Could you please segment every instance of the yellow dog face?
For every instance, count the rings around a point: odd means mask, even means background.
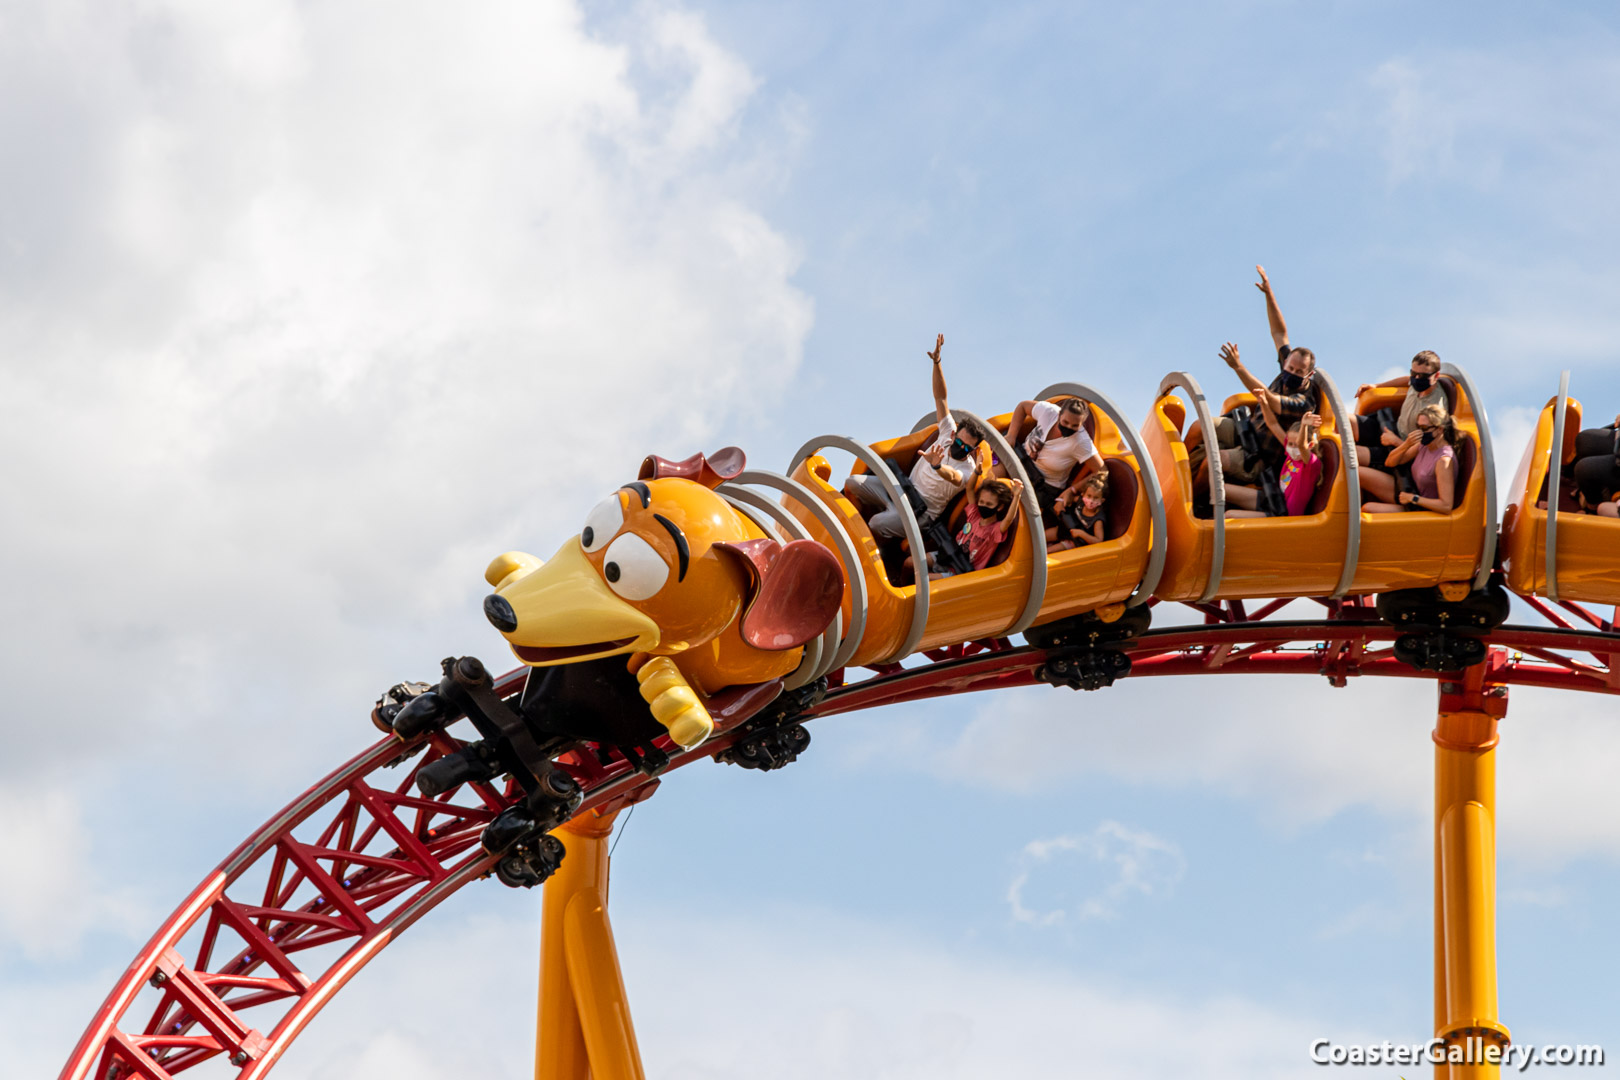
[[[633,652],[673,655],[715,637],[737,618],[749,594],[749,573],[740,560],[714,545],[743,543],[759,536],[730,505],[699,482],[673,477],[629,483],[593,508],[579,534],[566,542],[548,564],[518,552],[499,556],[485,575],[496,591],[484,604],[491,621],[504,633],[518,658],[530,666],[544,666]]]

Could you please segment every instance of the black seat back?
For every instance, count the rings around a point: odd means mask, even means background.
[[[1454,446],[1455,462],[1454,500],[1453,507],[1454,512],[1463,505],[1478,455],[1476,442],[1468,432],[1458,431],[1458,443]]]

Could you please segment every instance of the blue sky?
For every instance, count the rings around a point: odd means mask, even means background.
[[[270,812],[368,740],[371,697],[450,653],[504,654],[478,610],[487,558],[515,546],[547,555],[641,458],[737,443],[768,468],[823,431],[873,439],[903,431],[929,407],[925,350],[942,330],[953,402],[988,415],[1061,378],[1093,383],[1140,418],[1162,373],[1186,367],[1215,395],[1236,388],[1215,359],[1223,340],[1260,359],[1269,347],[1253,264],[1269,270],[1293,332],[1345,386],[1390,373],[1423,347],[1468,367],[1481,385],[1508,470],[1563,367],[1595,416],[1620,410],[1614,362],[1620,38],[1606,6],[1237,3],[1208,5],[500,4],[474,6],[244,4],[0,5],[0,445],[17,468],[0,472],[0,670],[13,693],[0,778],[0,857],[27,869],[0,882],[0,1043],[22,1046],[19,1075],[50,1075],[131,954],[189,887]],[[1310,1039],[1419,1041],[1430,1022],[1429,686],[1225,678],[1127,683],[1100,694],[1023,690],[819,721],[806,758],[778,775],[700,765],[677,774],[627,825],[615,862],[613,913],[650,1076],[1297,1076]],[[1609,996],[1620,832],[1607,797],[1620,745],[1610,702],[1516,691],[1501,747],[1500,946],[1503,1018],[1520,1041],[1620,1044]],[[458,896],[354,981],[281,1065],[293,1078],[464,1076],[468,1029],[498,1032],[476,1055],[491,1076],[526,1075],[539,898],[489,884]],[[457,1004],[400,991],[427,971]]]

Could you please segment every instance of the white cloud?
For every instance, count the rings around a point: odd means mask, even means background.
[[[771,402],[795,369],[811,320],[811,302],[791,284],[798,253],[758,212],[757,157],[775,157],[769,117],[746,143],[739,122],[758,80],[687,11],[656,6],[604,37],[566,0],[459,7],[355,1],[311,6],[268,0],[245,7],[152,0],[126,9],[68,4],[12,11],[0,53],[0,187],[9,211],[0,225],[0,455],[22,467],[0,470],[0,501],[13,511],[0,537],[0,639],[18,687],[8,717],[51,711],[53,724],[36,730],[33,767],[113,761],[149,738],[215,744],[192,752],[273,769],[357,743],[369,698],[397,676],[420,677],[456,646],[501,653],[475,611],[482,566],[510,546],[550,552],[599,488],[617,482],[649,450],[681,455],[703,446],[721,420]],[[31,688],[70,683],[77,692],[52,699]]]
[[[1162,896],[1170,892],[1185,873],[1185,860],[1178,846],[1145,831],[1134,830],[1113,821],[1103,821],[1090,834],[1061,836],[1027,843],[1020,854],[1019,869],[1008,888],[1006,898],[1014,921],[1035,926],[1056,926],[1073,919],[1080,921],[1117,917],[1121,906],[1137,896]],[[1049,895],[1055,891],[1061,899],[1045,901],[1045,910],[1028,907],[1032,875],[1042,876],[1037,886]]]
[[[936,714],[903,711],[860,729],[846,763],[909,767],[977,788],[987,783],[1014,792],[1048,791],[1090,775],[1104,775],[1157,790],[1212,792],[1244,801],[1269,825],[1289,831],[1308,827],[1358,807],[1378,812],[1397,830],[1396,846],[1404,854],[1425,857],[1432,817],[1433,730],[1437,700],[1433,681],[1356,679],[1342,691],[1321,681],[1292,677],[1213,676],[1199,681],[1136,679],[1088,695],[1042,688],[998,692],[955,732]],[[1504,860],[1544,867],[1587,856],[1620,858],[1620,823],[1609,811],[1605,764],[1620,756],[1620,733],[1612,723],[1613,704],[1605,696],[1513,688],[1498,753],[1499,851]]]
[[[1433,695],[1432,683],[1360,681],[1349,691],[1334,691],[1323,681],[1284,677],[1211,676],[1191,694],[1186,680],[1135,679],[1090,694],[1039,688],[1001,692],[981,706],[954,738],[934,724],[923,727],[904,717],[875,729],[861,755],[888,762],[907,762],[940,776],[1017,791],[1047,790],[1088,774],[1104,774],[1154,787],[1212,790],[1250,800],[1289,829],[1325,819],[1351,806],[1371,806],[1387,812],[1417,812],[1426,805]],[[1058,745],[1073,746],[1074,753],[1050,753]]]
[[[643,1062],[652,1077],[790,1080],[813,1077],[906,1078],[1099,1075],[1134,1080],[1189,1075],[1248,1078],[1297,1075],[1311,1039],[1328,1025],[1235,996],[1200,999],[1093,981],[1059,968],[1026,966],[909,938],[895,927],[839,920],[813,910],[707,916],[694,912],[666,913],[667,922],[620,917],[616,931]],[[400,940],[336,1001],[290,1052],[277,1073],[291,1080],[464,1076],[471,1056],[488,1075],[524,1075],[531,1046],[537,915],[528,909],[516,918],[434,922]],[[1334,1034],[1350,1026],[1335,1018]]]
[[[151,915],[134,902],[129,891],[110,886],[96,865],[76,792],[65,786],[11,784],[0,786],[0,865],[8,868],[0,878],[0,964],[12,950],[30,960],[52,959],[73,952],[83,935],[94,927],[129,933],[137,932],[142,921]]]
[[[1592,152],[1612,148],[1606,127],[1620,110],[1614,79],[1620,60],[1610,41],[1595,37],[1584,41],[1539,41],[1490,50],[1433,50],[1420,55],[1398,55],[1380,62],[1366,77],[1358,105],[1336,117],[1340,123],[1367,131],[1376,140],[1390,184],[1460,183],[1475,189],[1491,189],[1526,171],[1562,186],[1587,182],[1572,165],[1589,164]]]

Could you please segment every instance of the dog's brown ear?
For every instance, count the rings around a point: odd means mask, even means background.
[[[784,545],[767,538],[735,543],[723,542],[712,545],[736,560],[749,577],[740,629],[745,642],[762,650],[781,651],[801,646],[826,630],[841,608],[845,581],[841,562],[827,548],[810,540],[796,540]]]
[[[643,480],[677,477],[692,480],[712,490],[724,482],[737,476],[745,468],[745,454],[739,447],[723,447],[712,455],[698,453],[680,461],[672,461],[653,455],[648,456],[641,465],[638,479]]]

